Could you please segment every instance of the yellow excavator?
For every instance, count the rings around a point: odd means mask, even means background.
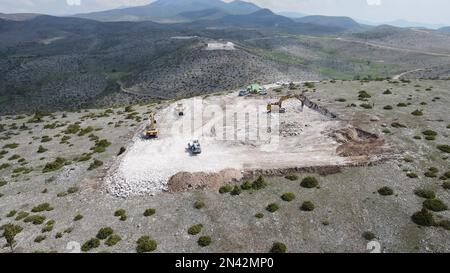
[[[278,106],[279,108],[279,113],[285,113],[286,111],[286,109],[282,107],[283,102],[289,99],[295,98],[301,101],[302,103],[302,112],[303,110],[305,97],[302,95],[299,94],[295,95],[287,95],[280,98],[278,102],[270,103],[267,106],[267,112],[272,114],[273,106]]]
[[[151,113],[150,114],[150,123],[146,132],[146,137],[149,138],[157,138],[158,136],[158,130],[157,130],[155,125],[156,123],[155,117],[153,112]]]

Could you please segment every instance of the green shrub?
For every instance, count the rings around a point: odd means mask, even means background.
[[[423,116],[423,110],[416,110],[411,113],[411,114],[415,116]]]
[[[3,149],[14,149],[18,147],[20,145],[16,143],[9,143],[11,144],[7,144],[3,146]]]
[[[119,220],[124,221],[127,219],[126,211],[123,209],[119,209],[115,211],[114,216],[119,217]]]
[[[426,136],[437,136],[438,134],[438,133],[432,130],[425,130],[427,131],[423,131],[422,134]]]
[[[358,98],[361,99],[367,99],[373,97],[365,91],[360,91],[359,94]]]
[[[414,191],[415,195],[416,195],[422,198],[429,199],[434,199],[435,197],[436,196],[434,191],[426,189],[418,189]]]
[[[287,249],[286,245],[280,242],[274,242],[270,250],[270,253],[286,253]]]
[[[145,210],[143,215],[146,217],[147,217],[151,216],[155,214],[156,210],[152,208],[149,208]]]
[[[201,236],[198,240],[198,245],[202,247],[205,247],[211,244],[212,240],[210,236]]]
[[[367,231],[363,233],[362,236],[365,239],[369,241],[370,241],[376,238],[375,234],[369,231]]]
[[[95,142],[95,146],[90,149],[95,153],[102,153],[106,151],[106,148],[110,146],[111,144],[112,143],[105,139],[101,139],[103,140],[98,140]]]
[[[395,122],[390,125],[394,128],[407,128],[407,126],[403,124],[396,122]]]
[[[109,238],[105,241],[105,245],[109,246],[110,247],[115,245],[123,239],[118,235],[116,234],[112,234],[112,235],[108,237]]]
[[[313,211],[315,207],[313,203],[310,201],[306,201],[302,204],[301,209],[303,211]]]
[[[346,99],[342,98],[339,98],[334,101],[341,102],[346,102]]]
[[[102,161],[95,159],[94,158],[94,162],[90,164],[89,168],[87,169],[90,171],[98,168],[104,164]]]
[[[84,253],[85,252],[89,251],[100,246],[100,240],[96,238],[91,238],[91,239],[87,241],[82,245],[81,249]]]
[[[194,225],[188,228],[188,234],[192,235],[196,235],[200,233],[202,231],[203,225],[201,224],[198,224]]]
[[[74,221],[81,221],[79,220],[83,219],[83,215],[79,214],[75,216],[73,220]]]
[[[428,199],[423,202],[423,206],[427,209],[432,211],[437,212],[448,210],[448,206],[445,203],[438,199]]]
[[[94,128],[90,126],[87,126],[89,127],[80,130],[78,134],[78,136],[83,136],[94,131]]]
[[[35,212],[51,211],[54,209],[49,203],[43,203],[39,205],[32,208],[31,212],[37,213]]]
[[[37,153],[44,153],[48,151],[49,150],[40,145],[38,149]]]
[[[248,190],[252,189],[252,183],[248,181],[246,181],[241,185],[241,189],[244,190]]]
[[[406,174],[408,175],[407,176],[410,178],[418,178],[418,175],[416,173],[410,172]]]
[[[99,230],[96,236],[98,239],[102,240],[106,239],[114,233],[113,229],[110,227],[104,227]]]
[[[314,177],[307,177],[303,179],[300,185],[305,188],[314,188],[318,186],[318,182],[316,178]]]
[[[407,107],[407,104],[405,103],[401,103],[397,104],[397,107]]]
[[[80,125],[78,124],[72,124],[68,126],[64,132],[63,130],[63,133],[68,134],[74,134],[78,133],[80,129]]]
[[[4,163],[0,165],[0,170],[5,169],[10,167],[11,165],[7,163]]]
[[[14,155],[8,158],[9,161],[18,160],[16,159],[22,158],[20,156],[16,154],[17,155]]]
[[[391,110],[394,108],[390,105],[386,105],[388,106],[384,106],[383,109],[386,110]]]
[[[11,217],[14,217],[16,215],[17,211],[16,210],[12,210],[5,216],[9,218]]]
[[[389,196],[394,194],[394,192],[391,188],[387,187],[383,187],[379,189],[378,192],[381,195],[385,196]]]
[[[20,211],[17,215],[15,219],[16,221],[20,221],[20,220],[24,219],[29,216],[29,213],[24,211]]]
[[[389,89],[385,91],[382,93],[385,95],[393,94],[392,93]]]
[[[5,180],[1,179],[0,180],[0,187],[2,187],[8,184],[7,183]]]
[[[263,176],[259,176],[258,179],[255,180],[252,184],[252,188],[256,190],[260,190],[265,188],[266,186],[267,188],[267,183],[264,177]]]
[[[42,215],[29,215],[31,216],[27,216],[24,220],[25,223],[31,222],[35,225],[39,225],[43,223],[46,219],[46,217]]]
[[[241,190],[239,186],[235,185],[237,186],[234,186],[234,187],[230,194],[234,196],[240,195],[241,194]]]
[[[43,170],[43,173],[51,172],[59,170],[63,167],[64,167],[67,162],[67,160],[61,157],[58,157],[52,162],[46,164]]]
[[[433,172],[428,171],[424,173],[424,176],[431,178],[436,178],[437,176],[437,174]]]
[[[232,189],[232,186],[230,185],[227,185],[220,187],[219,192],[221,194],[229,193]]]
[[[289,202],[295,199],[295,194],[290,192],[288,193],[284,193],[281,197],[282,200],[288,202]]]
[[[269,204],[266,208],[266,210],[272,213],[276,212],[279,208],[279,205],[276,203],[273,203]]]
[[[294,174],[291,174],[284,177],[289,180],[294,181],[298,180],[299,178],[298,176]]]
[[[34,240],[34,242],[39,243],[46,239],[46,236],[42,235],[37,236]]]
[[[442,186],[444,187],[442,188],[449,190],[450,188],[450,181],[445,181],[447,182],[444,182]]]
[[[438,226],[443,228],[447,230],[450,230],[450,220],[442,220],[438,222],[437,225]]]
[[[205,203],[202,201],[196,201],[194,204],[194,208],[199,209],[201,209],[205,207]]]
[[[264,217],[264,214],[262,213],[257,213],[256,212],[255,217],[260,219]]]
[[[142,253],[151,252],[157,249],[157,245],[156,241],[152,240],[149,236],[143,236],[138,239],[137,244],[136,250],[138,253]]]
[[[446,153],[450,153],[450,145],[439,145],[437,148],[441,151]]]
[[[414,223],[421,226],[431,226],[435,225],[435,222],[432,213],[431,213],[427,210],[424,207],[422,210],[413,214],[411,218]]]
[[[367,103],[362,103],[364,104],[360,104],[360,108],[361,107],[365,109],[371,109],[374,107],[372,105]]]

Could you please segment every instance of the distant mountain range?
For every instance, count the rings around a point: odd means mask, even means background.
[[[314,16],[305,16],[300,18],[294,19],[297,22],[309,24],[313,24],[323,26],[331,27],[335,27],[348,30],[358,29],[362,26],[350,17],[325,16],[316,15]]]
[[[214,19],[230,15],[249,14],[261,9],[261,8],[254,4],[238,0],[227,3],[220,0],[158,0],[148,5],[135,7],[124,8],[84,14],[74,15],[77,17],[102,21],[141,21],[148,20],[165,23],[176,22],[182,22],[186,21],[212,18]]]
[[[444,28],[440,28],[439,31],[446,32],[450,33],[450,27],[442,27]]]

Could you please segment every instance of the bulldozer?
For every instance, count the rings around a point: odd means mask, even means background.
[[[305,97],[301,94],[297,94],[295,95],[287,95],[280,98],[278,102],[270,103],[267,106],[267,111],[268,113],[272,113],[273,109],[273,106],[278,106],[279,108],[279,113],[285,113],[287,109],[283,108],[283,102],[289,99],[290,99],[294,98],[299,100],[302,102],[302,106],[301,111],[303,111]]]
[[[151,113],[150,114],[150,122],[146,132],[146,137],[149,138],[157,138],[158,136],[158,130],[157,130],[155,125],[156,123],[155,117],[153,112]]]

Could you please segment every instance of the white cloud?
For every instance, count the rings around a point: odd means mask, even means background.
[[[382,3],[382,1],[380,0],[366,0],[368,5],[371,6],[380,6]]]
[[[81,0],[66,0],[67,5],[72,6],[80,6],[81,4]]]

